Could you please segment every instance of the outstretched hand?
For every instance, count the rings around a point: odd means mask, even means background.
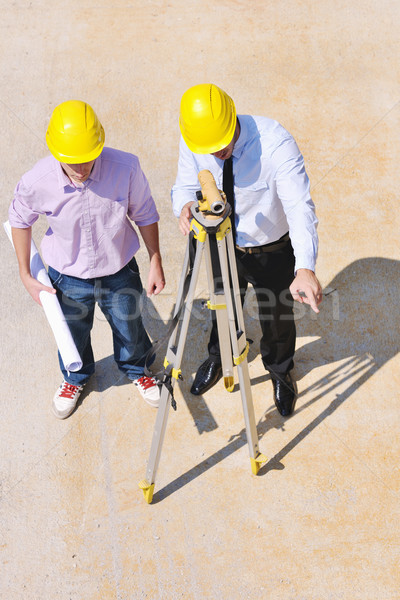
[[[302,303],[309,304],[315,313],[319,313],[319,305],[322,301],[322,290],[319,282],[314,272],[308,269],[298,269],[296,276],[289,288],[290,291],[294,300]]]

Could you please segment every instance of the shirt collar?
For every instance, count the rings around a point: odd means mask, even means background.
[[[71,182],[70,180],[63,170],[60,162],[53,157],[54,162],[57,176],[57,180],[58,186],[59,188],[63,188],[67,186],[71,186]]]
[[[53,157],[56,164],[56,169],[58,186],[59,188],[72,187],[80,187],[75,185],[66,174],[62,168],[61,163]],[[100,180],[101,168],[101,154],[95,161],[91,174],[87,180],[83,185],[87,185],[91,180],[98,181]]]
[[[91,173],[88,179],[89,182],[91,180],[96,181],[100,181],[101,169],[102,158],[101,153],[97,159],[96,159]]]

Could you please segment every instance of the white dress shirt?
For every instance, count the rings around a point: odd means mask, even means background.
[[[265,117],[238,115],[240,126],[240,134],[232,152],[235,200],[236,244],[241,247],[251,247],[263,245],[276,241],[289,231],[296,261],[295,270],[306,268],[314,271],[318,248],[317,221],[314,204],[311,198],[309,181],[305,168],[303,158],[293,137],[278,122]],[[207,169],[213,174],[218,188],[222,189],[223,161],[210,154],[196,154],[191,152],[181,137],[177,178],[171,193],[174,213],[178,218],[185,204],[196,199],[195,192],[201,188],[197,177],[200,170]]]

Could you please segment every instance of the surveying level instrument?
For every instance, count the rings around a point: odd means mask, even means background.
[[[159,407],[157,412],[146,476],[139,484],[148,503],[152,502],[156,473],[159,464],[167,423],[169,408],[171,404],[176,408],[173,392],[173,388],[177,379],[182,379],[181,364],[202,257],[205,255],[206,268],[210,299],[207,304],[208,309],[215,310],[217,325],[224,385],[227,391],[232,392],[234,387],[233,365],[237,367],[252,472],[256,475],[267,458],[259,452],[257,431],[256,427],[247,359],[249,345],[246,339],[230,217],[231,207],[227,204],[225,194],[216,187],[214,178],[210,171],[204,170],[197,175],[202,189],[197,194],[198,203],[192,205],[191,237],[196,239],[195,259],[191,262],[191,247],[194,241],[189,237],[173,318],[177,321],[170,337],[164,362],[164,376]],[[185,289],[191,269],[190,281],[185,301]]]

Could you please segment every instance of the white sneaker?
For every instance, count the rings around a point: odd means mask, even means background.
[[[153,377],[149,377],[144,375],[139,378],[132,380],[137,387],[140,393],[146,402],[154,408],[158,408],[160,399],[160,389],[157,380]]]
[[[64,380],[57,391],[53,399],[52,406],[53,412],[56,417],[60,419],[66,419],[74,410],[80,395],[84,387],[71,384]]]

